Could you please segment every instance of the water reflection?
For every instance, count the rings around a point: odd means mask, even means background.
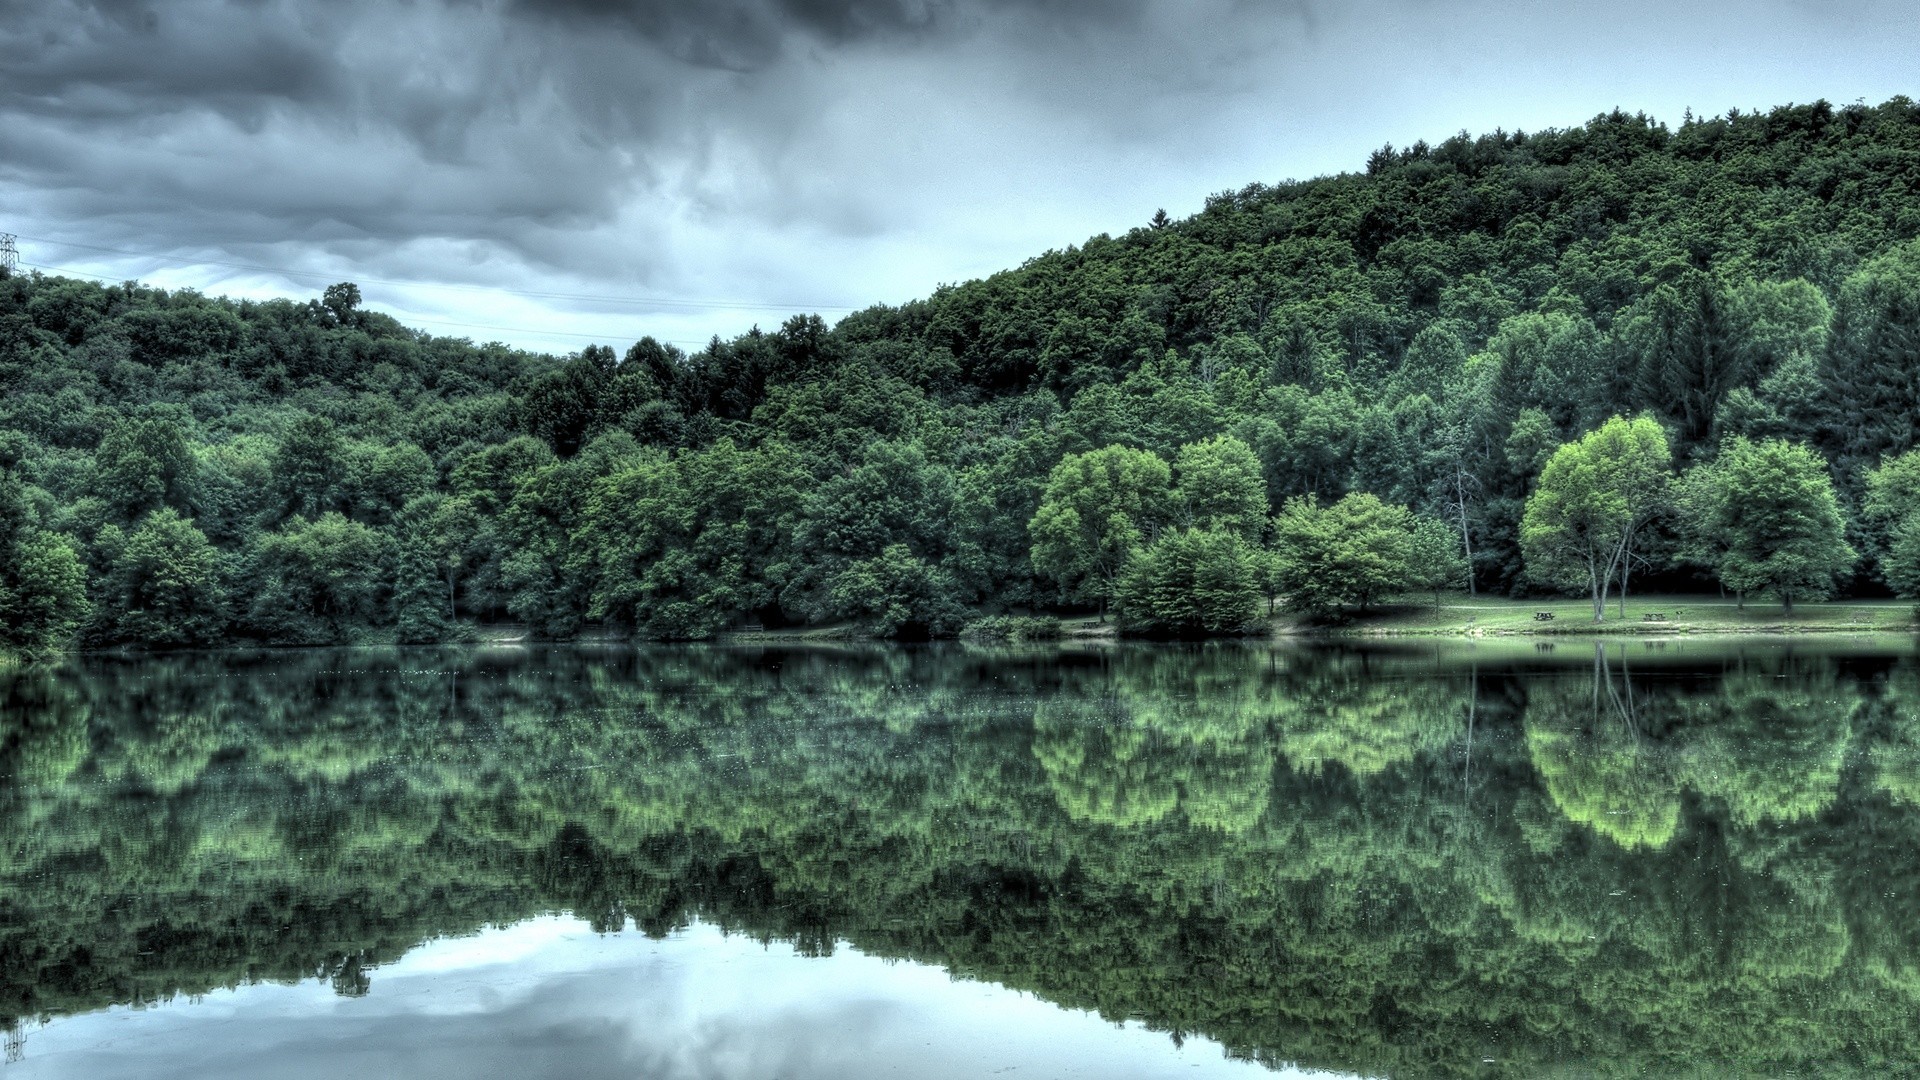
[[[1669,647],[1561,642],[1553,651],[1130,649],[1077,653],[961,650],[330,652],[113,661],[0,673],[0,1021],[11,1024],[249,983],[318,980],[343,1000],[377,991],[418,942],[568,911],[600,931],[632,926],[658,939],[699,921],[816,957],[848,944],[1181,1036],[1206,1036],[1257,1062],[1406,1076],[1705,1071],[1878,1076],[1920,1067],[1920,923],[1910,917],[1920,878],[1920,665],[1910,647],[1840,653],[1774,645]]]

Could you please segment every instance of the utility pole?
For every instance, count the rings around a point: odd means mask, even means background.
[[[15,234],[7,233],[0,233],[0,278],[10,277],[17,271],[18,259],[17,238]]]

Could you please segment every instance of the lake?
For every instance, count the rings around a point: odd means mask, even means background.
[[[1899,1075],[1920,1070],[1920,656],[1909,640],[1486,642],[1367,647],[1231,645],[1041,649],[512,648],[221,653],[0,670],[0,1008],[9,1077],[969,1077]]]

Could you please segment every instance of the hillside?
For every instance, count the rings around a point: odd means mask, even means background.
[[[1920,560],[1920,456],[1908,487],[1868,473],[1920,443],[1920,105],[1899,97],[1880,106],[1800,106],[1665,125],[1616,112],[1570,130],[1457,138],[1374,153],[1363,172],[1221,193],[1188,220],[1165,219],[830,326],[810,315],[687,354],[647,339],[558,358],[430,336],[362,308],[346,284],[311,302],[252,302],[24,274],[0,282],[0,614],[12,647],[449,640],[472,621],[518,620],[553,638],[599,623],[653,637],[702,637],[734,624],[851,621],[882,634],[948,633],[974,612],[1093,606],[1179,592],[1221,565],[1236,613],[1252,590],[1284,598],[1289,512],[1310,532],[1312,508],[1356,492],[1471,553],[1476,588],[1509,594],[1571,581],[1528,564],[1519,534],[1527,500],[1557,448],[1622,415],[1656,422],[1677,470],[1712,466],[1737,440],[1786,440],[1818,455],[1857,560],[1829,576],[1846,593],[1907,592],[1902,559]],[[1651,517],[1627,564],[1668,588],[1746,588],[1672,510]],[[1096,535],[1088,507],[1111,495],[1122,527]],[[1183,536],[1154,563],[1135,552]]]

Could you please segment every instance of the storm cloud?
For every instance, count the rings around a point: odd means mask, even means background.
[[[1660,115],[1905,93],[1919,33],[1904,3],[1878,1],[1570,4],[1421,0],[417,0],[405,4],[266,0],[0,0],[0,230],[19,232],[28,264],[247,294],[310,294],[329,280],[360,279],[370,300],[440,331],[565,349],[649,333],[689,343],[808,307],[831,314],[875,301],[897,302],[1103,231],[1124,231],[1160,208],[1189,213],[1212,191],[1356,167],[1371,147],[1468,129],[1565,126],[1618,106]]]

